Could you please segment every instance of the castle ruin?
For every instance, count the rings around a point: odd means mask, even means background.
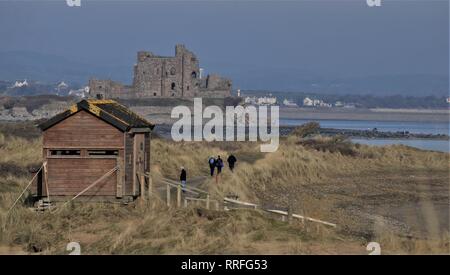
[[[132,85],[128,86],[112,80],[106,80],[90,79],[89,84],[90,93],[91,97],[100,98],[120,98],[127,99],[161,97],[168,98],[177,98],[184,97],[188,98],[199,97],[209,97],[222,98],[231,96],[231,91],[232,85],[231,80],[217,75],[208,75],[204,78],[201,74],[199,66],[199,62],[195,54],[186,49],[184,45],[176,45],[175,50],[175,56],[168,57],[156,55],[150,52],[142,51],[138,52],[137,57],[137,64],[134,65],[134,76]]]

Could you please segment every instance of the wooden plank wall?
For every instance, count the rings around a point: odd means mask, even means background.
[[[134,163],[133,161],[134,167],[133,172],[134,176],[133,185],[133,192],[135,196],[139,195],[140,193],[140,177],[137,176],[137,173],[144,173],[145,171],[145,162],[144,164],[145,156],[145,138],[144,133],[135,133],[134,138]]]
[[[127,195],[133,195],[133,163],[134,159],[133,152],[133,138],[128,132],[125,136],[125,187],[124,194]]]
[[[124,133],[110,124],[87,112],[82,110],[44,131],[43,136],[43,150],[44,158],[48,160],[48,183],[50,196],[74,196],[117,165],[117,158],[113,156],[97,157],[91,157],[87,155],[87,149],[111,149],[119,151],[119,158],[124,159]],[[115,173],[111,177],[86,192],[83,196],[117,196],[117,181],[119,177]],[[71,156],[67,157],[61,156],[48,156],[47,152],[52,149],[74,149],[81,150],[81,156]],[[42,186],[42,195],[46,196],[46,187]]]
[[[43,144],[44,148],[123,148],[123,134],[120,130],[87,112],[82,110],[48,129],[43,133]]]
[[[114,168],[117,164],[116,158],[53,158],[48,160],[48,183],[50,196],[72,196],[77,194],[85,188],[101,177],[110,170]],[[117,176],[114,174],[105,180],[93,187],[82,195],[87,196],[97,195],[100,196],[116,196],[116,188]],[[43,192],[46,196],[46,188],[44,187]]]
[[[151,135],[150,133],[146,133],[145,136],[145,148],[146,152],[145,153],[146,157],[145,162],[145,168],[146,172],[150,173],[151,157]]]

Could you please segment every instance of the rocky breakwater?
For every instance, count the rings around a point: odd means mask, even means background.
[[[35,120],[49,118],[67,109],[71,105],[66,102],[57,102],[44,105],[39,108],[32,110],[27,109],[26,107],[15,106],[11,108],[5,108],[4,106],[0,106],[0,120],[5,121],[20,121]]]

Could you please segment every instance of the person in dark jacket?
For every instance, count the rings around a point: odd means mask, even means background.
[[[182,168],[181,166],[180,180],[183,190],[184,193],[185,191],[186,183],[187,175],[186,171],[183,166]]]
[[[223,162],[223,161],[220,156],[220,154],[216,160],[217,173],[216,176],[216,183],[218,183],[220,174],[224,165]]]
[[[229,166],[229,170],[230,169],[232,173],[233,171],[235,164],[237,161],[236,157],[232,154],[227,158],[227,161]]]
[[[208,163],[209,163],[211,178],[214,174],[214,172],[216,165],[216,159],[212,156],[208,159]]]

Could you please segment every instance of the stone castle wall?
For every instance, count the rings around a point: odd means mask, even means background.
[[[89,82],[90,93],[92,97],[103,98],[124,98],[128,99],[132,98],[173,97],[177,98],[184,97],[190,98],[194,97],[227,97],[231,96],[232,83],[231,80],[215,75],[209,75],[204,79],[200,79],[200,73],[199,62],[195,54],[186,49],[184,45],[176,45],[175,50],[175,56],[171,57],[159,56],[149,52],[143,51],[137,52],[137,62],[134,67],[134,76],[132,86],[126,86],[120,83],[109,80],[103,80],[91,79]]]

